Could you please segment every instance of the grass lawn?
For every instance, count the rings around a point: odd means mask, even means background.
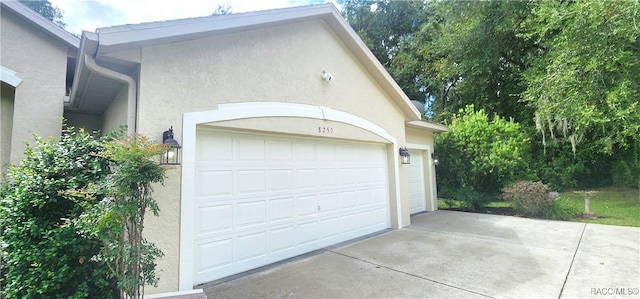
[[[640,200],[637,189],[613,188],[606,188],[602,189],[597,189],[597,193],[591,195],[591,208],[597,217],[596,219],[586,219],[576,218],[572,221],[613,225],[631,226],[640,227]],[[570,200],[584,209],[584,197],[580,194],[569,191],[561,194],[571,199]]]
[[[597,193],[591,195],[591,207],[592,211],[598,217],[595,219],[586,219],[579,217],[574,217],[571,221],[579,222],[626,226],[631,226],[640,227],[640,200],[637,189],[621,188],[602,188],[596,189]],[[584,211],[584,197],[580,194],[571,191],[561,192],[561,195],[569,199],[580,211]],[[503,201],[494,201],[487,206],[491,209],[510,207],[510,203]],[[438,209],[450,209],[443,199],[438,199]],[[454,205],[454,209],[459,208]]]

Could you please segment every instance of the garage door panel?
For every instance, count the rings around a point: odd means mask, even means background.
[[[295,184],[297,189],[314,188],[317,186],[317,169],[313,168],[308,168],[306,169],[297,169],[295,172]]]
[[[197,244],[194,252],[196,261],[199,261],[196,265],[196,271],[202,273],[210,271],[214,271],[218,269],[231,266],[233,259],[233,243],[231,238],[220,240],[202,244]]]
[[[305,246],[318,241],[319,237],[317,232],[319,231],[319,223],[316,219],[314,221],[303,223],[298,224],[296,231],[296,240],[297,246]]]
[[[196,284],[214,280],[301,254],[390,227],[386,145],[341,142],[337,141],[260,135],[246,133],[199,130],[197,134],[195,198],[194,280]]]
[[[304,141],[300,142],[296,142],[294,146],[294,160],[298,162],[312,162],[316,161],[316,149],[313,143]]]
[[[234,147],[235,151],[237,154],[236,161],[241,163],[244,162],[264,162],[266,157],[266,148],[265,143],[263,140],[251,138],[236,138],[236,143],[237,143]]]
[[[263,257],[267,254],[266,247],[267,237],[267,233],[263,231],[260,232],[243,235],[238,236],[235,240],[234,249],[234,261],[237,263],[241,263],[250,260],[258,258]]]
[[[252,226],[261,225],[266,225],[266,202],[262,200],[258,201],[239,203],[235,205],[234,221],[235,223],[234,229],[240,229]]]
[[[269,161],[285,161],[287,162],[293,160],[293,146],[292,142],[284,141],[273,141],[269,143]]]
[[[294,248],[296,244],[295,241],[295,225],[289,225],[289,226],[274,228],[269,231],[269,241],[268,243],[270,253],[275,253],[285,251]]]
[[[291,197],[292,198],[281,198],[273,199],[269,201],[269,223],[276,223],[279,221],[283,221],[290,220],[295,217],[295,198]]]
[[[291,169],[273,169],[268,172],[269,191],[290,191],[294,190],[295,186],[294,179],[294,171]]]
[[[318,179],[317,181],[319,186],[328,187],[332,188],[338,184],[338,176],[339,172],[337,168],[322,168],[318,170]]]
[[[235,174],[237,178],[234,182],[235,182],[235,190],[237,190],[237,194],[241,194],[262,192],[266,192],[266,171],[262,169],[253,169],[249,170],[238,170]]]
[[[319,200],[320,212],[322,213],[339,212],[341,208],[341,206],[338,195],[337,193],[330,193],[328,194],[320,194],[319,196]]]
[[[218,233],[232,230],[233,226],[233,208],[231,204],[222,205],[202,207],[195,210],[196,220],[196,233],[199,237],[207,234]]]
[[[201,163],[209,161],[212,162],[229,162],[233,160],[233,140],[230,136],[214,134],[215,133],[203,131],[198,133],[197,140],[197,145],[196,158]]]
[[[233,171],[229,170],[214,171],[202,170],[197,173],[196,178],[197,184],[199,187],[197,197],[220,197],[229,196],[233,194]]]

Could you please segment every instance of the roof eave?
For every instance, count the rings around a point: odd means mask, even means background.
[[[420,121],[409,121],[404,124],[408,127],[409,127],[418,129],[432,131],[430,132],[437,133],[446,132],[449,130],[447,126],[440,124],[423,120],[418,120]]]
[[[191,40],[202,37],[244,31],[271,25],[284,24],[306,20],[321,19],[325,21],[338,36],[400,109],[404,113],[406,121],[417,121],[421,119],[421,114],[402,90],[357,34],[340,14],[338,10],[332,3],[319,5],[305,6],[245,13],[157,22],[100,28],[95,31],[99,34],[100,46],[96,55],[105,55],[116,52],[120,52],[142,47],[165,43],[170,43]]]

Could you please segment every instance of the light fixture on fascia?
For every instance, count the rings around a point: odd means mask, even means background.
[[[324,70],[323,69],[321,77],[324,81],[329,82],[333,79],[333,75],[331,73],[327,72]]]

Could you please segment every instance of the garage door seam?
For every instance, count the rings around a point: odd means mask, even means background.
[[[562,287],[558,296],[558,299],[560,299],[561,298],[565,287],[572,269],[574,263],[583,237],[586,230],[586,228],[587,224],[585,223],[584,225],[574,253],[566,275],[563,283]]]
[[[342,256],[360,261],[366,263],[395,272],[407,275],[438,284],[466,292],[471,293],[485,297],[490,298],[496,298],[491,296],[477,292],[452,285],[434,280],[414,274],[402,271],[369,261],[359,258],[338,252],[330,250],[327,252],[331,252]]]

